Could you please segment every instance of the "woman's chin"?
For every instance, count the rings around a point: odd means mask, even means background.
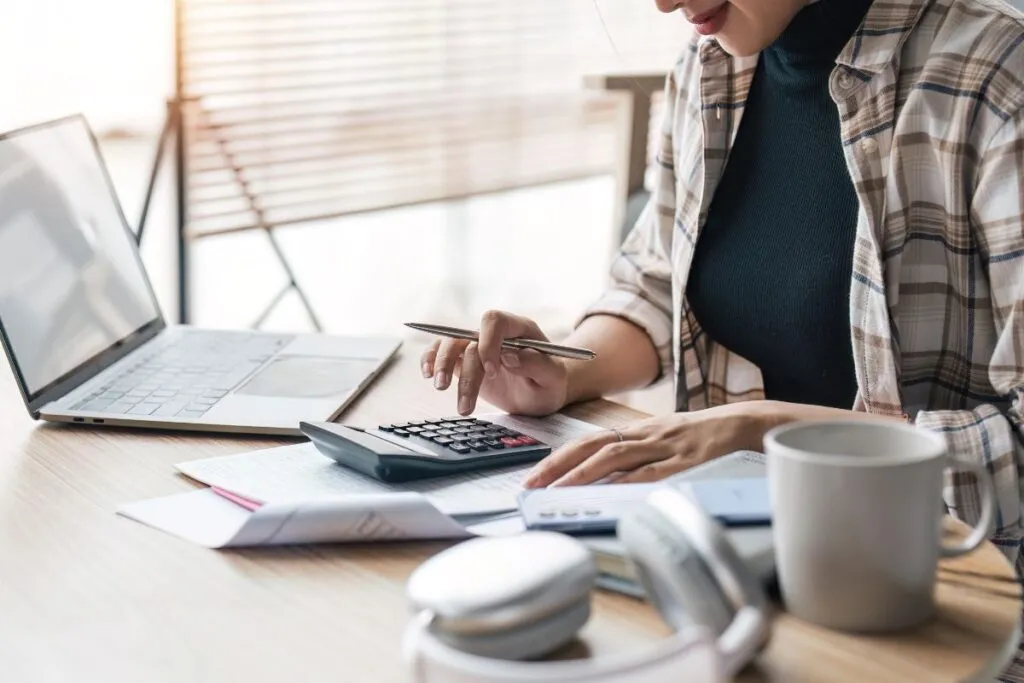
[[[759,54],[766,46],[758,42],[741,38],[734,40],[729,36],[728,32],[724,31],[715,36],[715,38],[724,51],[736,58],[749,57]]]

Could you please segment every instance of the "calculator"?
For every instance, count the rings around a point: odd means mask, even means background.
[[[324,422],[301,422],[300,429],[322,454],[345,466],[381,481],[396,483],[539,461],[550,453],[552,448],[532,437],[485,420],[461,417],[430,420],[417,420],[365,429]]]
[[[770,525],[772,513],[766,477],[752,477],[688,480],[684,474],[671,483],[600,484],[576,487],[560,487],[523,491],[518,498],[518,505],[526,527],[532,530],[545,530],[573,534],[606,533],[614,532],[620,518],[639,507],[655,489],[667,486],[675,487],[694,500],[705,513],[727,527]]]
[[[620,518],[643,503],[651,492],[664,485],[657,483],[637,483],[633,484],[601,484],[573,487],[558,487],[523,491],[519,494],[518,505],[527,529],[553,531],[569,534],[601,534],[614,533]]]

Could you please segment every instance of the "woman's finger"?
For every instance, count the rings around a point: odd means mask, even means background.
[[[515,375],[530,378],[540,385],[550,385],[559,380],[565,373],[565,366],[550,356],[531,349],[521,350],[502,350],[500,357],[502,367],[507,371]]]
[[[551,486],[569,486],[586,485],[600,481],[616,472],[630,472],[648,463],[657,462],[667,455],[653,444],[645,441],[625,441],[608,444],[552,483]]]
[[[606,430],[573,441],[558,449],[535,466],[527,476],[523,483],[526,488],[539,488],[548,486],[605,446],[617,442],[618,438],[614,432]]]
[[[431,378],[434,373],[434,367],[437,354],[440,344],[440,340],[434,340],[427,349],[421,356],[421,367],[424,378]]]
[[[621,477],[616,480],[616,484],[625,483],[648,483],[662,480],[674,474],[686,469],[694,463],[678,458],[655,462],[644,465],[633,471],[624,473]]]
[[[456,364],[458,363],[459,357],[463,354],[468,342],[461,340],[443,340],[437,352],[434,364],[434,384],[436,389],[441,390],[447,389],[451,382]]]
[[[497,374],[503,342],[507,338],[524,337],[547,341],[546,337],[532,320],[505,312],[492,310],[487,312],[482,316],[479,336],[479,354],[487,377],[492,378]]]
[[[465,349],[459,375],[457,408],[460,415],[468,415],[473,412],[484,376],[484,371],[479,358],[477,343],[470,343]]]

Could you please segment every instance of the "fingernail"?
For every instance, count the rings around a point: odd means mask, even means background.
[[[518,367],[520,364],[520,360],[518,354],[512,353],[502,353],[501,356],[501,360],[504,365],[508,367]]]
[[[422,371],[424,378],[431,378],[431,369],[429,363],[424,363],[422,366]]]
[[[496,377],[497,373],[497,370],[494,363],[490,361],[486,361],[484,364],[485,374],[488,379],[492,379]]]
[[[466,396],[464,396],[459,399],[458,404],[458,410],[460,414],[465,415],[469,414],[472,409],[470,398]]]
[[[434,384],[436,389],[440,390],[445,388],[447,385],[447,374],[442,371],[435,374],[435,380]]]

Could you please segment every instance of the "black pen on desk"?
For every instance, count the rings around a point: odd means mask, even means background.
[[[509,349],[532,349],[548,355],[580,360],[592,360],[597,357],[594,352],[588,349],[560,345],[538,340],[518,338],[504,339],[501,347]],[[430,334],[471,341],[479,341],[478,332],[466,329],[437,325],[418,323],[404,323],[407,327]]]

